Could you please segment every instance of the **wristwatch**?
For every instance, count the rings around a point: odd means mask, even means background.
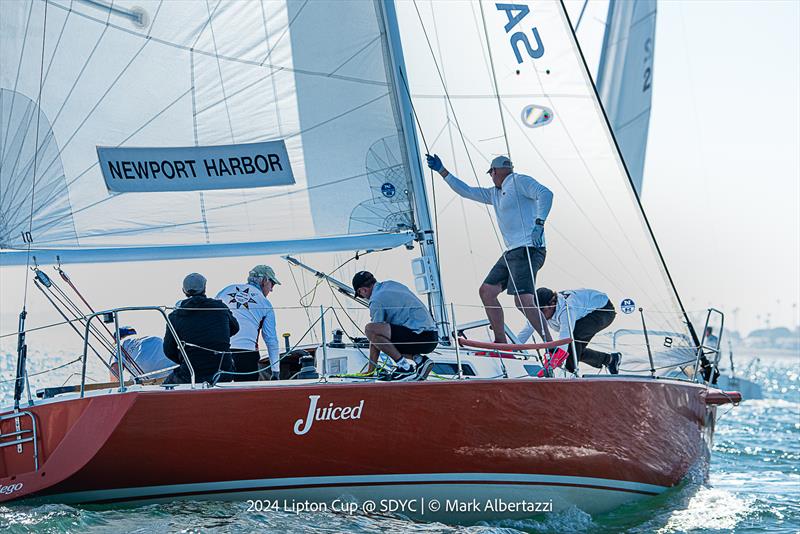
[[[538,218],[535,220],[535,224],[543,226],[545,222],[545,220],[540,218]]]

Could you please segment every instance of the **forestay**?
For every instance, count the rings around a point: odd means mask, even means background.
[[[409,243],[412,218],[408,180],[387,73],[384,35],[375,4],[356,0],[331,2],[287,1],[262,2],[127,0],[21,0],[0,3],[0,243],[2,263],[25,262],[24,256],[7,250],[25,250],[29,243],[41,262],[51,260],[55,252],[65,261],[100,261],[373,248]],[[192,175],[160,176],[162,192],[108,192],[98,161],[97,147],[146,147],[167,172],[189,156],[172,148],[237,146],[262,142],[285,143],[292,176],[274,182],[220,190],[182,191]],[[242,151],[233,148],[218,155],[213,179],[246,178]],[[152,180],[135,167],[116,167],[131,182]]]
[[[397,4],[414,105],[431,151],[440,154],[447,168],[472,185],[492,185],[485,173],[492,158],[509,152],[516,171],[531,175],[554,191],[554,205],[546,225],[548,249],[546,262],[536,283],[559,290],[587,287],[607,292],[618,311],[613,328],[642,328],[639,307],[644,309],[648,328],[685,334],[676,337],[672,348],[691,345],[682,309],[644,218],[562,4],[553,0],[501,4],[489,1],[401,2]],[[440,211],[440,250],[447,294],[470,296],[478,286],[468,275],[483,275],[502,250],[492,214],[485,206],[459,200],[440,180],[436,189]],[[551,120],[531,120],[531,107],[537,119],[549,112]],[[622,300],[629,300],[622,314]],[[464,236],[473,237],[464,245]]]

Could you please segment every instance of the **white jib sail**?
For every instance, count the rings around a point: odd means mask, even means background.
[[[516,171],[531,175],[554,192],[554,204],[545,228],[548,246],[546,263],[538,275],[537,284],[558,290],[587,287],[607,292],[618,310],[614,328],[642,328],[638,308],[646,310],[649,329],[688,333],[683,314],[637,201],[562,4],[553,0],[501,4],[487,1],[397,2],[412,97],[430,151],[439,154],[448,169],[470,185],[491,186],[486,170],[493,156],[509,153]],[[433,178],[439,211],[440,252],[446,293],[451,296],[478,289],[473,278],[484,275],[502,251],[491,207],[459,199],[436,174]],[[621,312],[620,303],[628,298],[635,305],[625,307],[629,313]],[[476,308],[473,317],[483,312]]]

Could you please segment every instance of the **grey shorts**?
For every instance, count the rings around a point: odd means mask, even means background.
[[[528,247],[519,247],[503,253],[485,278],[484,283],[491,285],[498,285],[507,290],[508,294],[534,294],[534,278],[545,262],[546,248]]]

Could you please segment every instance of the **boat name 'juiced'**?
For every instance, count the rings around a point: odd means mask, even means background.
[[[360,419],[364,405],[364,400],[361,400],[358,405],[346,407],[336,406],[331,402],[325,407],[317,408],[320,395],[309,395],[309,407],[305,419],[301,418],[296,420],[294,427],[294,433],[298,435],[303,435],[309,432],[312,426],[314,421],[324,421],[353,420]]]

